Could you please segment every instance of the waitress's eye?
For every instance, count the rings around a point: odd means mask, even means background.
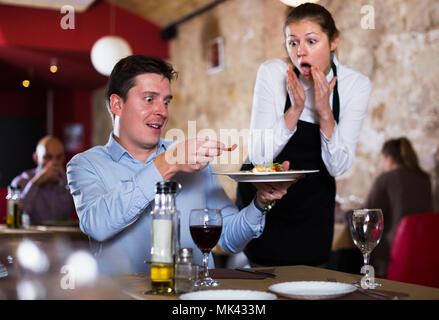
[[[293,47],[297,45],[297,41],[291,41],[290,40],[289,45]]]
[[[315,44],[317,41],[314,39],[310,39],[309,42],[311,44]]]

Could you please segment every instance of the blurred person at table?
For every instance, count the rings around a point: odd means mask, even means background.
[[[71,219],[74,209],[74,205],[73,200],[67,185],[67,180],[64,163],[65,159],[64,148],[62,142],[56,137],[49,135],[40,139],[37,145],[36,150],[33,154],[33,159],[38,167],[24,172],[12,180],[11,186],[20,188],[23,202],[23,210],[30,215],[31,224],[37,225],[46,223],[50,221]]]
[[[177,207],[181,213],[181,247],[194,248],[194,260],[198,265],[202,262],[201,252],[192,240],[189,230],[189,216],[191,209],[198,208],[221,209],[223,217],[223,228],[219,244],[222,250],[235,253],[241,251],[250,240],[261,235],[265,221],[264,208],[272,201],[282,197],[291,183],[278,183],[276,193],[270,193],[267,184],[260,184],[255,200],[239,212],[224,191],[209,162],[228,148],[218,141],[194,139],[177,142],[162,139],[161,135],[167,123],[172,96],[170,84],[176,75],[171,65],[160,59],[141,55],[133,55],[119,61],[111,73],[106,94],[107,106],[112,117],[114,126],[106,146],[98,146],[77,155],[67,164],[67,174],[70,188],[80,221],[80,228],[91,240],[92,250],[97,258],[100,272],[110,274],[145,272],[147,268],[145,261],[150,261],[151,215],[157,182],[172,180],[181,184],[182,188],[177,197]],[[214,260],[209,259],[211,268]],[[173,158],[182,154],[182,158]]]
[[[331,15],[324,7],[311,3],[305,3],[291,10],[284,23],[285,45],[289,58],[268,60],[260,66],[257,74],[254,91],[249,144],[249,158],[253,165],[263,165],[267,163],[289,161],[291,169],[318,169],[319,173],[312,173],[289,188],[286,196],[276,204],[268,216],[262,236],[251,241],[246,248],[245,252],[251,264],[264,266],[301,264],[316,266],[326,265],[330,255],[333,236],[336,187],[334,177],[342,174],[350,168],[354,160],[356,147],[367,108],[372,86],[368,77],[353,69],[340,63],[335,54],[339,41],[339,32]],[[250,183],[238,183],[237,202],[241,206],[245,205],[254,197],[255,189]]]
[[[371,187],[368,197],[364,206],[366,208],[378,208],[382,209],[384,220],[384,228],[382,238],[371,256],[371,264],[375,269],[375,276],[380,277],[385,277],[387,273],[387,268],[393,236],[399,223],[405,216],[432,212],[433,201],[431,184],[429,175],[419,165],[417,155],[410,142],[406,137],[387,140],[383,145],[381,152],[381,165],[383,173],[378,176]]]

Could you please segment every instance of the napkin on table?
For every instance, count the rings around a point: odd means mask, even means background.
[[[214,279],[266,279],[268,276],[262,274],[248,273],[250,272],[241,271],[233,269],[221,268],[218,268],[214,269],[209,269],[209,275]],[[275,269],[271,268],[272,269],[259,269],[256,271],[260,271],[269,273],[273,273]]]

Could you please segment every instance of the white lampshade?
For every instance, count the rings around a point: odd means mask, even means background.
[[[304,3],[308,2],[315,3],[319,1],[320,0],[279,0],[283,3],[287,5],[292,7],[296,7]]]
[[[97,71],[103,75],[108,76],[110,75],[113,68],[118,61],[123,58],[132,54],[132,51],[128,42],[120,37],[114,36],[105,36],[96,41],[92,48],[91,53],[91,60],[94,67]]]

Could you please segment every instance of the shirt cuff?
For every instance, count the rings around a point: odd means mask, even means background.
[[[255,206],[254,201],[252,201],[245,211],[245,219],[255,233],[252,238],[258,237],[261,235],[265,226],[265,214],[264,214]]]
[[[262,207],[257,203],[255,199],[253,201],[254,206],[262,213],[264,214],[266,211],[266,209]]]
[[[331,136],[331,138],[326,137],[322,130],[320,130],[322,146],[323,147],[323,151],[330,155],[332,155],[335,151],[337,147],[338,141],[337,137],[338,135],[338,128],[337,124],[335,124],[333,132]]]
[[[143,202],[145,200],[149,202],[155,198],[155,191],[156,183],[164,181],[162,176],[155,165],[154,161],[149,162],[151,163],[146,164],[144,168],[135,176],[135,185],[139,187],[140,190],[144,197]]]
[[[297,129],[297,124],[296,127],[292,130],[290,130],[287,126],[285,122],[285,119],[282,115],[281,128],[281,133],[284,138],[287,139],[291,138],[292,135],[294,135]]]

